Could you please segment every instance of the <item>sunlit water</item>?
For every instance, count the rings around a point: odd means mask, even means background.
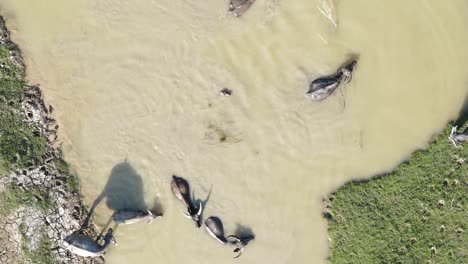
[[[229,1],[157,0],[134,1],[86,0],[0,0],[1,12],[6,15],[14,37],[24,51],[30,82],[42,84],[47,102],[55,107],[66,157],[81,178],[86,202],[91,205],[100,194],[103,199],[96,209],[97,224],[103,228],[115,208],[128,207],[143,208],[161,204],[165,216],[149,225],[143,223],[119,227],[116,235],[119,245],[110,249],[106,257],[109,263],[298,263],[324,263],[328,254],[328,242],[325,222],[321,217],[321,198],[350,179],[369,176],[392,168],[418,147],[422,147],[458,113],[467,93],[468,39],[467,1],[411,1],[257,0],[249,11],[239,19],[225,15]],[[181,205],[173,196],[169,187],[172,173],[182,176],[190,181],[197,198],[205,199],[212,187],[204,216],[216,215],[224,221],[226,233],[233,234],[238,226],[251,229],[257,236],[240,259],[233,260],[232,248],[220,245],[180,213]],[[304,96],[310,80],[331,73],[353,56],[360,56],[352,82],[325,101],[317,103]],[[225,87],[233,89],[232,97],[220,97],[219,90]]]

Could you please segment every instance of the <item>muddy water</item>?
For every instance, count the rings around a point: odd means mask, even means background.
[[[189,179],[198,198],[205,199],[211,191],[204,216],[216,215],[223,219],[227,233],[251,229],[257,238],[246,250],[242,263],[324,263],[329,250],[325,224],[321,217],[321,197],[352,178],[369,176],[390,169],[443,128],[448,120],[456,117],[468,90],[466,69],[468,65],[467,2],[462,0],[444,1],[406,1],[258,0],[241,19],[226,16],[227,1],[196,1],[164,0],[132,1],[50,0],[46,1],[2,0],[0,4],[17,41],[25,52],[30,82],[43,84],[47,101],[54,105],[67,158],[81,178],[85,197],[90,206],[95,202],[97,224],[104,227],[113,209],[125,207],[162,207],[165,217],[148,226],[143,223],[117,228],[118,247],[110,248],[107,257],[109,263],[156,261],[163,263],[233,263],[231,250],[219,244],[181,215],[181,204],[174,199],[169,189],[170,175],[176,174]],[[316,77],[332,73],[353,56],[359,56],[359,63],[351,83],[324,102],[317,103],[304,96],[308,83]],[[222,97],[217,94],[224,86],[233,90],[232,97]]]

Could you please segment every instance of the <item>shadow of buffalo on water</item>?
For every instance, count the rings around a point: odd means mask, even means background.
[[[102,192],[94,201],[87,217],[82,226],[82,228],[88,227],[90,219],[96,207],[105,200],[105,202],[108,208],[116,212],[123,210],[130,210],[134,211],[147,212],[148,207],[144,199],[144,192],[143,179],[137,172],[129,162],[126,160],[115,165],[112,169],[108,180]],[[161,203],[158,198],[156,198],[154,207],[151,211],[160,213],[163,209]],[[113,219],[112,215],[103,229],[104,231],[111,223]]]
[[[240,224],[236,224],[236,228],[234,232],[234,236],[241,238],[251,237],[255,237],[255,235],[250,227],[245,226]]]

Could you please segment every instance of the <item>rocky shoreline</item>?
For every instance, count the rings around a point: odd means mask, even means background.
[[[79,185],[76,176],[69,173],[68,166],[64,161],[57,137],[58,126],[51,116],[53,108],[45,105],[40,87],[26,85],[24,81],[24,92],[19,100],[19,107],[13,109],[32,130],[34,136],[45,139],[45,155],[40,156],[40,161],[22,166],[14,162],[7,173],[0,173],[0,202],[9,206],[4,215],[0,214],[0,263],[85,263],[86,259],[72,255],[60,247],[62,239],[73,232],[80,229],[82,224],[88,213],[85,207],[79,191]],[[8,61],[0,63],[0,81],[8,75],[8,65],[13,65],[24,72],[25,66],[20,51],[10,39],[10,35],[5,25],[4,19],[0,16],[0,47],[5,47],[9,54],[4,58]],[[82,232],[96,237],[97,231],[92,228],[86,228]],[[94,263],[103,263],[104,259],[94,259]],[[10,102],[0,100],[0,104],[7,104]],[[9,85],[9,82],[0,82],[1,85]],[[0,123],[0,137],[2,137],[2,128]]]

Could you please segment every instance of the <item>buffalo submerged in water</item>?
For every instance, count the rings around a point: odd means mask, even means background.
[[[200,216],[203,210],[203,206],[201,202],[200,202],[198,207],[194,204],[190,195],[190,187],[188,183],[184,178],[173,175],[173,179],[171,183],[171,189],[176,198],[181,201],[187,209],[188,213],[182,212],[187,218],[191,218],[195,223],[198,229],[201,225],[202,220]]]
[[[96,257],[104,255],[107,249],[111,243],[117,245],[116,241],[113,235],[113,230],[114,229],[110,228],[104,238],[104,244],[102,245],[100,244],[92,238],[88,236],[82,234],[74,233],[66,237],[62,243],[61,247],[69,251],[74,254],[85,257]]]
[[[212,216],[207,219],[204,222],[206,230],[210,236],[211,236],[216,240],[222,244],[226,244],[227,242],[226,237],[225,239],[224,228],[221,220],[217,217]]]
[[[241,256],[244,250],[245,246],[247,246],[249,242],[250,242],[255,239],[255,236],[251,235],[243,237],[238,237],[234,235],[231,235],[227,237],[226,238],[229,244],[235,245],[236,247],[233,252],[235,252],[239,254],[233,258],[237,258]]]
[[[229,6],[228,14],[233,14],[234,16],[239,17],[243,15],[251,6],[255,1],[256,0],[231,0]]]
[[[137,210],[127,209],[125,210],[119,210],[114,213],[112,217],[114,222],[117,224],[126,224],[126,225],[135,223],[146,219],[148,224],[149,224],[155,219],[159,217],[162,217],[163,215],[162,213],[156,214],[152,213],[149,209],[145,212]]]
[[[204,221],[205,227],[209,235],[219,242],[224,245],[233,245],[236,247],[233,252],[238,253],[234,258],[237,258],[241,256],[244,250],[245,246],[250,242],[255,239],[255,235],[250,235],[239,237],[234,235],[230,235],[226,237],[224,233],[224,228],[221,220],[217,217],[212,216]]]
[[[356,61],[352,61],[351,63],[344,67],[340,67],[337,71],[335,75],[326,77],[319,78],[315,80],[310,84],[310,88],[306,94],[308,96],[318,101],[324,100],[334,93],[337,88],[343,83],[349,83],[352,78],[352,73],[357,63]]]

